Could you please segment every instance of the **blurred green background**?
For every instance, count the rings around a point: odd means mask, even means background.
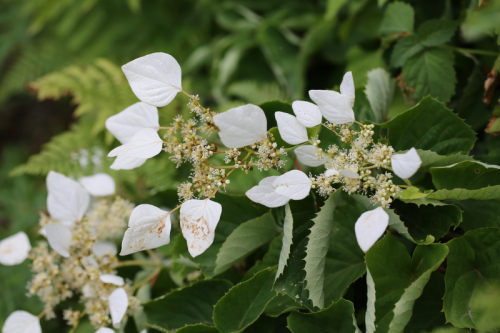
[[[193,94],[199,94],[203,105],[221,111],[246,103],[260,104],[271,99],[289,102],[307,98],[308,89],[336,89],[348,69],[353,72],[356,88],[356,111],[358,120],[373,120],[373,113],[365,93],[368,71],[380,67],[386,69],[398,85],[388,116],[392,117],[414,105],[422,96],[408,94],[400,75],[402,68],[392,65],[390,59],[397,36],[383,33],[380,29],[389,0],[185,0],[181,1],[133,0],[0,0],[0,240],[20,230],[27,231],[33,241],[37,236],[38,212],[45,210],[46,191],[43,179],[50,169],[75,177],[102,171],[109,172],[118,182],[119,193],[132,201],[164,204],[175,199],[177,185],[189,174],[187,169],[176,169],[166,156],[155,158],[136,170],[115,172],[108,168],[112,161],[104,156],[116,143],[104,126],[105,119],[137,101],[119,67],[138,57],[154,52],[167,52],[177,59],[183,71],[183,89]],[[476,158],[500,165],[499,139],[484,132],[497,104],[498,93],[493,91],[489,104],[483,103],[484,83],[492,69],[500,67],[498,58],[489,54],[455,52],[450,64],[456,81],[452,95],[441,99],[477,132],[479,139],[474,151]],[[407,2],[415,9],[415,27],[430,19],[454,19],[460,26],[450,40],[451,47],[498,53],[497,37],[500,8],[494,4],[481,11],[485,1],[416,0]],[[26,299],[26,283],[29,279],[29,266],[27,262],[19,266],[0,268],[0,326],[11,311],[23,309],[36,314],[42,310],[37,299]],[[160,111],[160,124],[168,124],[176,114],[189,112],[185,106],[187,98],[180,96]],[[248,186],[244,184],[230,191],[241,192]],[[59,316],[51,328],[60,327],[62,320]],[[83,324],[77,332],[86,330]]]

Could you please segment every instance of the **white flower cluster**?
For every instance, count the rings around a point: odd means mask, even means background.
[[[132,296],[133,289],[130,283],[115,274],[118,264],[116,244],[107,240],[121,235],[126,226],[126,220],[131,213],[133,206],[127,201],[117,197],[113,200],[103,199],[95,204],[89,211],[90,196],[106,196],[114,194],[114,180],[106,174],[100,174],[82,178],[77,182],[51,170],[47,178],[48,197],[46,205],[51,217],[41,214],[40,225],[40,233],[47,238],[47,242],[41,241],[32,250],[28,237],[22,232],[0,241],[0,263],[7,265],[19,264],[28,257],[33,260],[32,267],[33,277],[28,286],[29,294],[38,296],[44,305],[44,311],[37,317],[23,311],[16,311],[10,315],[5,324],[2,332],[41,332],[39,318],[45,315],[47,319],[54,318],[54,307],[65,299],[78,295],[85,307],[84,311],[64,310],[64,317],[70,325],[76,326],[84,315],[88,315],[91,323],[97,328],[112,324],[117,328],[128,310],[131,313],[139,308],[139,301]]]
[[[168,212],[152,206],[142,205],[135,208],[122,244],[122,255],[167,244],[171,227],[170,214],[180,208],[180,225],[190,253],[193,257],[203,253],[213,242],[215,229],[220,218],[222,206],[211,199],[230,182],[228,178],[237,168],[247,173],[255,168],[260,170],[279,169],[284,165],[285,148],[277,146],[275,139],[267,130],[267,120],[264,112],[260,107],[250,104],[240,106],[218,114],[201,105],[198,98],[183,91],[181,84],[182,78],[180,66],[172,56],[164,53],[153,53],[130,62],[122,67],[133,91],[141,101],[107,120],[106,126],[123,145],[112,150],[108,156],[116,158],[112,169],[130,169],[143,164],[145,160],[165,151],[171,154],[170,158],[178,164],[188,162],[192,164],[190,179],[179,186],[178,193],[181,204]],[[291,145],[301,145],[294,150],[298,160],[303,164],[316,167],[325,165],[326,171],[316,176],[308,175],[298,170],[293,170],[278,176],[264,179],[256,186],[247,192],[247,196],[254,201],[270,207],[282,206],[290,200],[302,200],[314,187],[322,196],[327,196],[341,186],[348,193],[360,192],[371,197],[374,203],[387,207],[399,194],[400,188],[391,182],[391,173],[373,173],[378,168],[385,168],[405,179],[414,174],[420,166],[420,159],[414,148],[405,154],[395,154],[391,147],[373,142],[373,126],[356,122],[353,109],[355,92],[352,74],[348,72],[340,86],[340,92],[325,90],[310,90],[309,95],[315,104],[304,101],[296,101],[292,104],[295,115],[276,111],[275,116],[281,138]],[[179,92],[189,97],[188,106],[194,115],[192,119],[184,120],[179,115],[169,127],[160,127],[157,107],[169,104]],[[342,141],[350,145],[350,149],[343,149],[332,145],[325,151],[319,147],[320,142],[317,137],[308,138],[307,128],[322,125],[340,137]],[[228,150],[219,150],[216,143],[209,143],[206,138],[213,130],[218,130],[219,139]],[[210,158],[217,154],[223,154],[226,165],[218,166],[211,163]],[[163,141],[158,134],[158,130],[167,130]]]

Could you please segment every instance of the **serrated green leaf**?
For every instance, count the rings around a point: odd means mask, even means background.
[[[414,302],[419,298],[433,271],[437,269],[447,256],[449,250],[444,244],[417,245],[412,260],[404,245],[398,241],[392,234],[388,233],[385,237],[373,246],[366,254],[366,263],[374,282],[376,294],[375,309],[375,332],[403,332],[404,328],[411,318]]]
[[[458,206],[462,210],[463,220],[460,227],[465,230],[473,230],[488,227],[495,227],[500,228],[500,199],[486,200],[477,200],[472,199],[468,200],[463,200],[459,201],[455,200],[446,201]]]
[[[252,278],[230,289],[230,291],[219,300],[215,307],[213,315],[213,319],[216,326],[220,332],[241,332],[248,326],[258,319],[268,303],[276,296],[276,292],[272,288],[277,267],[273,267],[264,270],[258,273]]]
[[[273,317],[277,317],[287,312],[294,311],[305,308],[302,305],[287,295],[279,294],[269,302],[264,311],[267,315]]]
[[[496,228],[485,228],[472,231],[468,231],[466,234],[447,243],[450,250],[445,277],[446,291],[444,298],[444,310],[447,321],[458,327],[478,328],[476,322],[484,313],[479,309],[475,308],[475,297],[479,295],[490,285],[498,282],[500,261],[500,229]]]
[[[148,323],[157,325],[168,330],[177,329],[188,325],[201,324],[213,326],[212,314],[214,310],[214,306],[225,293],[230,289],[232,285],[229,281],[223,280],[205,280],[180,289],[176,289],[169,293],[159,298],[150,301],[143,304],[148,321]],[[169,314],[167,317],[165,313]]]
[[[230,234],[222,245],[219,251],[215,262],[214,275],[217,275],[223,272],[237,262],[244,258],[256,249],[270,241],[278,234],[279,230],[274,220],[272,213],[268,212],[260,217],[253,219],[241,224]]]
[[[292,333],[308,333],[312,332],[323,333],[336,332],[340,333],[357,332],[357,326],[354,320],[353,322],[354,312],[354,306],[351,302],[341,298],[338,302],[334,303],[326,309],[322,311],[308,314],[307,313],[293,312],[287,317],[288,327]]]
[[[390,143],[396,151],[401,151],[409,149],[413,147],[417,149],[430,150],[442,155],[448,155],[460,153],[468,153],[473,146],[476,139],[475,133],[459,118],[450,110],[445,107],[442,103],[431,97],[426,97],[420,101],[417,105],[380,126],[389,130],[388,137]]]
[[[403,67],[402,77],[407,87],[412,88],[412,99],[419,100],[428,95],[437,98],[443,102],[448,102],[454,93],[455,85],[457,81],[454,66],[453,68],[454,58],[453,53],[450,49],[436,48],[430,48],[414,55],[407,60]]]
[[[334,212],[340,201],[340,197],[341,191],[337,191],[330,195],[316,216],[313,220],[313,226],[311,227],[306,250],[305,265],[306,276],[305,277],[305,289],[309,291],[309,297],[313,305],[321,309],[324,307],[324,294],[325,260],[329,249],[330,237],[333,227]]]
[[[279,260],[282,247],[282,241],[283,235],[279,235],[270,242],[268,252],[263,256],[262,260],[258,260],[247,272],[241,282],[245,281],[253,277],[257,273],[264,269],[266,269],[278,265]]]
[[[285,216],[283,226],[283,233],[282,246],[281,251],[279,257],[279,262],[276,276],[275,280],[281,275],[288,260],[290,253],[290,248],[292,244],[293,236],[292,231],[293,233],[293,217],[288,202],[285,206]]]
[[[368,78],[368,82],[365,89],[366,96],[369,101],[371,108],[375,114],[375,122],[380,123],[387,119],[387,115],[393,99],[396,83],[391,78],[388,72],[381,68],[377,68],[367,73]]]
[[[411,57],[424,49],[423,45],[419,43],[418,36],[414,35],[410,35],[400,39],[397,41],[391,54],[390,62],[392,67],[400,67],[404,65],[407,59]]]
[[[427,47],[443,44],[449,41],[454,34],[457,27],[457,25],[455,21],[439,19],[435,19],[426,21],[420,25],[417,31],[417,34],[419,38],[419,42],[423,45]]]
[[[375,322],[376,317],[375,316],[375,310],[376,294],[375,285],[369,269],[366,270],[367,294],[367,308],[365,316],[366,333],[374,333],[376,329]]]
[[[219,333],[219,331],[216,327],[204,325],[202,324],[197,324],[193,325],[189,325],[181,328],[174,332],[179,333]]]
[[[387,35],[401,33],[406,33],[413,32],[414,18],[414,11],[411,5],[401,2],[397,1],[388,5],[385,11],[383,20],[380,26],[379,31],[380,35]]]
[[[473,156],[458,154],[446,156],[440,155],[432,151],[427,150],[417,149],[417,152],[422,162],[418,172],[429,172],[431,167],[440,167],[447,166],[467,160],[473,160]]]

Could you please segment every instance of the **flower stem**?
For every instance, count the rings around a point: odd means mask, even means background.
[[[161,267],[157,267],[153,272],[153,273],[132,287],[132,290],[136,290],[146,283],[147,283],[150,281],[160,273],[161,269]]]
[[[150,266],[154,267],[158,266],[158,263],[153,262],[144,260],[131,260],[129,261],[123,261],[118,263],[117,267],[136,266]]]
[[[495,57],[499,55],[499,52],[483,50],[469,49],[456,47],[448,45],[443,45],[440,47],[444,47],[447,48],[456,52],[463,53],[474,54],[491,56],[495,56]]]

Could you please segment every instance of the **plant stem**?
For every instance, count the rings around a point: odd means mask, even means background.
[[[136,290],[146,283],[150,281],[156,276],[160,273],[161,269],[161,267],[157,267],[153,272],[152,274],[151,274],[147,277],[132,287],[132,290]]]
[[[46,310],[44,310],[36,317],[39,319],[40,319],[46,314]]]
[[[412,185],[409,179],[403,179],[404,182],[410,187],[412,187]]]
[[[461,48],[448,45],[443,45],[440,47],[444,47],[452,50],[458,52],[463,53],[474,54],[491,56],[495,56],[495,57],[499,55],[499,53],[494,51],[481,50],[471,49]]]
[[[143,260],[131,260],[129,261],[123,261],[118,263],[117,267],[136,266],[148,266],[157,267],[158,265],[159,264],[154,262]]]

